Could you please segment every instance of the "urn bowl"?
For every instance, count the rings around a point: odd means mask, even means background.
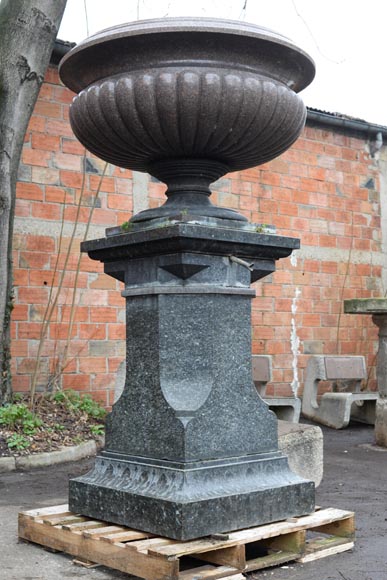
[[[240,22],[197,18],[179,18],[141,21],[118,26],[102,31],[82,42],[64,57],[60,66],[60,75],[63,83],[78,94],[71,105],[70,120],[75,135],[88,150],[103,159],[118,166],[149,173],[168,184],[167,201],[161,208],[143,211],[132,219],[138,221],[172,215],[185,209],[194,214],[239,220],[245,219],[234,211],[213,206],[209,200],[209,184],[226,173],[259,165],[280,155],[297,139],[305,123],[306,109],[296,93],[306,87],[314,77],[314,65],[309,56],[286,38],[268,29]]]

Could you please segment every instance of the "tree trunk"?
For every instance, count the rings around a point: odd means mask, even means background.
[[[13,303],[12,265],[12,240],[17,174],[26,130],[43,80],[66,4],[66,0],[2,0],[0,4],[0,405],[10,400],[11,392],[10,357],[10,322]]]

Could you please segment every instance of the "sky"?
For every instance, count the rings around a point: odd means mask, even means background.
[[[332,113],[336,112],[387,127],[387,0],[381,0],[302,0],[68,0],[66,9],[58,36],[60,39],[77,42],[98,31],[116,24],[142,19],[182,16],[201,16],[225,18],[250,22],[270,28],[287,36],[312,56],[316,64],[316,76],[312,84],[300,94],[307,106]]]

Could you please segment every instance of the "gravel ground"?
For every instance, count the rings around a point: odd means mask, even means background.
[[[386,541],[387,519],[386,485],[387,479],[387,450],[372,449],[373,431],[372,427],[352,425],[344,431],[324,430],[324,479],[317,491],[317,503],[323,507],[333,507],[356,511],[357,537],[354,550],[312,562],[304,565],[292,563],[285,566],[250,574],[252,580],[387,580],[387,545]],[[51,553],[38,546],[17,541],[17,513],[22,510],[67,503],[67,479],[88,470],[92,463],[89,459],[73,464],[68,464],[24,472],[13,472],[0,475],[0,579],[5,580],[58,580],[62,579],[107,580],[128,578],[127,575],[102,567],[87,569],[74,566],[70,557],[59,553]]]

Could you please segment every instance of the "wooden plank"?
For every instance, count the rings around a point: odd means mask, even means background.
[[[31,519],[40,518],[49,518],[50,516],[55,517],[61,516],[74,515],[73,513],[69,511],[68,504],[63,504],[63,505],[41,508],[35,510],[31,510],[20,512],[24,516]]]
[[[303,555],[305,551],[305,530],[294,532],[276,537],[263,540],[258,542],[258,546],[264,547],[269,551],[268,555],[248,560],[246,570],[251,571],[266,568],[271,566],[278,565],[297,559]]]
[[[126,573],[142,577],[148,580],[178,580],[179,561],[175,560],[170,561],[153,558],[140,552],[129,552],[123,544],[115,543],[100,542],[90,538],[86,538],[81,534],[72,533],[61,528],[40,523],[20,514],[19,519],[19,537],[72,555],[76,557],[80,557]]]
[[[314,528],[314,531],[332,535],[337,536],[349,538],[353,538],[355,533],[355,520],[354,516],[349,516],[347,519],[335,521],[329,524],[325,524]]]
[[[116,532],[104,534],[98,538],[102,541],[111,543],[118,542],[127,542],[139,539],[144,539],[154,537],[149,533],[136,531],[134,530],[128,530],[121,532]]]
[[[334,508],[326,508],[312,514],[298,518],[298,522],[277,522],[231,533],[229,537],[229,542],[242,541],[246,543],[279,535],[294,531],[315,528],[318,526],[328,524],[338,520],[342,520],[354,515],[355,513]]]
[[[255,559],[248,560],[246,566],[245,572],[254,571],[259,570],[289,562],[289,561],[293,561],[299,558],[300,554],[293,552],[282,552],[270,554],[266,556],[262,556]]]
[[[193,568],[193,569],[181,572],[179,576],[179,580],[214,580],[228,578],[235,578],[239,579],[241,576],[244,578],[238,571],[231,567],[225,566],[202,566],[204,567]]]
[[[82,523],[86,521],[85,517],[72,514],[70,515],[51,516],[42,518],[43,523],[50,526],[63,525],[82,522]]]
[[[79,532],[88,529],[94,529],[107,526],[105,522],[104,522],[93,520],[86,520],[88,521],[79,522],[71,524],[68,524],[62,525],[62,528],[68,531],[77,532]]]
[[[146,552],[152,554],[149,548],[154,548],[177,544],[176,543],[177,541],[166,538],[158,537],[148,539],[130,542],[131,543],[126,544],[126,548],[131,551]]]
[[[179,580],[194,580],[198,579],[202,577],[201,575],[206,573],[206,572],[214,570],[215,568],[214,566],[206,565],[204,566],[196,567],[193,569],[185,570],[180,572],[179,576]]]
[[[301,530],[299,531],[290,533],[271,538],[266,539],[259,542],[259,545],[265,546],[269,551],[276,552],[292,552],[297,554],[300,556],[305,552],[306,548],[306,530]]]
[[[301,563],[305,563],[340,553],[350,550],[354,548],[354,541],[347,541],[341,544],[324,549],[317,550],[316,552],[307,553],[303,556],[296,560]]]
[[[221,565],[231,566],[237,569],[242,571],[246,568],[245,545],[238,545],[227,548],[223,548],[218,550],[214,550],[207,553],[203,552],[197,555],[198,559]],[[195,557],[195,554],[192,555]]]
[[[84,558],[77,557],[72,560],[72,563],[75,565],[87,568],[89,569],[94,568],[101,566],[101,565],[91,561],[83,559]]]
[[[121,532],[125,531],[125,528],[121,527],[122,526],[111,525],[110,526],[105,524],[103,527],[88,530],[88,529],[84,530],[82,534],[84,538],[89,538],[98,539],[99,537],[108,533],[115,532]]]
[[[209,538],[204,538],[187,542],[181,542],[152,549],[150,553],[161,558],[168,558],[220,549],[244,543],[258,541],[263,539],[277,536],[291,532],[314,528],[318,526],[329,524],[336,520],[345,519],[355,514],[350,512],[333,508],[328,508],[317,512],[311,515],[301,517],[295,522],[278,522],[235,532],[230,533],[228,539],[224,540],[216,540]]]

